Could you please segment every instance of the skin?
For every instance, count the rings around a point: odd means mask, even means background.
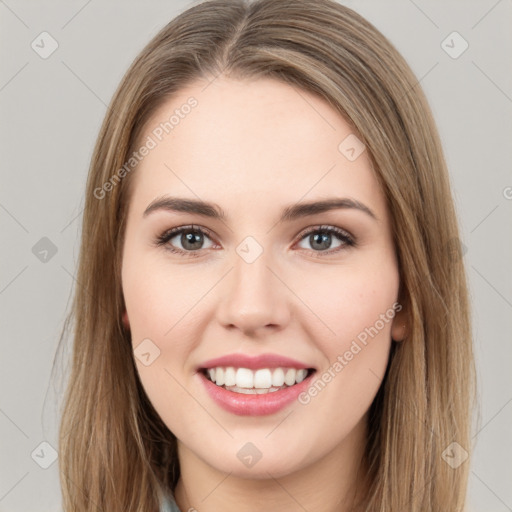
[[[364,468],[360,464],[367,434],[367,413],[385,374],[392,338],[399,342],[404,336],[404,311],[395,315],[307,406],[296,402],[274,414],[259,417],[234,415],[222,409],[207,394],[194,369],[203,361],[230,353],[258,354],[269,352],[296,358],[323,372],[350,348],[352,341],[398,301],[399,273],[385,198],[374,175],[366,151],[351,162],[337,149],[341,141],[353,131],[344,119],[322,99],[268,78],[242,82],[222,76],[212,82],[196,81],[159,108],[141,140],[193,95],[199,104],[136,166],[123,251],[122,284],[133,348],[149,337],[161,353],[148,367],[135,358],[141,382],[154,407],[177,438],[181,473],[175,497],[181,510],[240,511],[275,510],[349,511],[357,494],[365,492]],[[276,223],[284,206],[336,196],[354,198],[373,210],[377,220],[357,209],[338,209],[283,223]],[[226,212],[226,222],[190,213],[157,210],[144,217],[143,212],[153,200],[165,194],[214,202]],[[166,230],[191,224],[211,230],[197,246],[196,256],[174,254],[153,241]],[[333,234],[328,249],[320,249],[303,230],[324,224],[347,230],[357,241],[357,246],[338,249],[344,244]],[[235,250],[247,236],[253,236],[264,252],[249,264]],[[245,467],[236,454],[247,442],[253,443],[263,455],[253,467]],[[173,247],[185,250],[182,236],[172,238]]]

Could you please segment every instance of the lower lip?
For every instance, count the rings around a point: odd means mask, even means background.
[[[284,408],[297,399],[298,395],[304,391],[309,387],[312,378],[316,372],[312,372],[309,376],[300,383],[274,392],[269,392],[265,394],[243,394],[227,390],[213,383],[200,371],[198,374],[211,398],[221,407],[225,410],[231,413],[242,416],[256,416],[269,415],[275,413]]]

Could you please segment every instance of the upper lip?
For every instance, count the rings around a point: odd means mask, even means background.
[[[261,354],[257,356],[250,356],[242,354],[231,354],[208,360],[199,365],[197,369],[207,369],[217,367],[232,367],[254,369],[283,367],[301,369],[307,369],[312,368],[312,366],[282,355],[267,353],[269,354]]]

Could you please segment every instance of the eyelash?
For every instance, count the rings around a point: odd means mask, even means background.
[[[333,226],[322,225],[309,228],[300,235],[298,243],[313,233],[335,234],[344,244],[333,250],[320,251],[306,250],[308,253],[312,254],[316,257],[323,257],[323,255],[329,255],[357,246],[356,239],[344,230]],[[164,246],[166,250],[168,250],[173,253],[182,255],[186,257],[197,257],[201,256],[202,249],[191,251],[185,251],[171,246],[168,242],[177,235],[186,232],[202,233],[212,239],[212,234],[209,230],[192,225],[173,228],[166,231],[157,237],[154,244],[158,247]]]

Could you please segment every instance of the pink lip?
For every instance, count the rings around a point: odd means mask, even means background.
[[[241,416],[259,416],[272,414],[284,408],[298,398],[298,395],[306,390],[311,384],[312,378],[316,372],[312,372],[309,376],[300,383],[277,391],[259,395],[257,394],[243,394],[229,391],[211,382],[202,372],[198,372],[197,375],[202,382],[211,398],[221,407],[228,412]]]
[[[231,354],[206,361],[198,366],[197,369],[205,369],[217,367],[231,367],[252,369],[286,367],[286,368],[307,369],[313,367],[287,357],[275,354],[263,354],[253,357],[242,354]]]

